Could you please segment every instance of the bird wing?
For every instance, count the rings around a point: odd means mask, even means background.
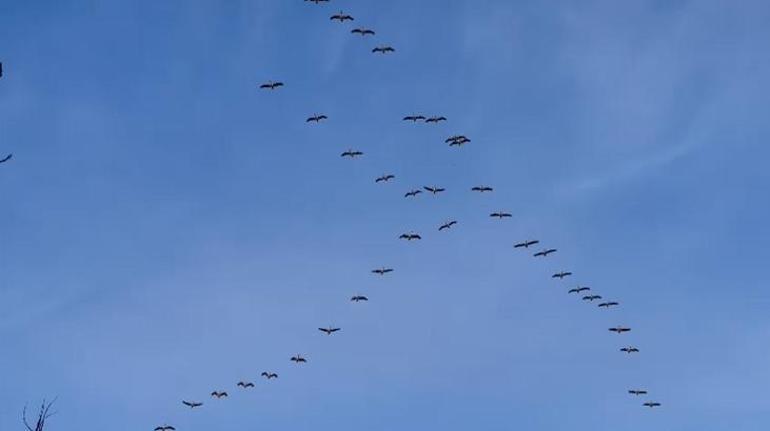
[[[12,158],[13,154],[11,154],[13,153],[9,154],[1,160],[0,159],[0,163],[3,163],[8,161]]]

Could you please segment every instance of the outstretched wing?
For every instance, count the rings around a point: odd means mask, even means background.
[[[8,154],[7,156],[0,160],[0,163],[4,163],[8,161],[12,158],[13,154],[11,153],[12,154]]]

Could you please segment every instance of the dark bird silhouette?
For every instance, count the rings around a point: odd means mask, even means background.
[[[444,223],[437,229],[440,231],[451,228],[453,225],[457,224],[457,221],[453,221],[455,220]]]
[[[440,193],[445,191],[445,189],[443,188],[432,186],[424,186],[423,189],[435,195],[436,194]]]
[[[609,328],[609,331],[614,332],[618,334],[620,334],[631,331],[631,328],[624,327],[618,326],[619,327]]]
[[[561,271],[552,275],[552,278],[564,279],[565,278],[572,275],[572,272],[565,271]]]
[[[154,429],[154,431],[173,431],[177,430],[172,426],[166,425],[162,426],[159,426]]]
[[[380,46],[373,49],[372,48],[372,53],[378,53],[385,54],[395,52],[394,48],[390,46]]]
[[[461,146],[470,142],[471,142],[470,139],[465,138],[463,139],[455,140],[450,142],[449,145],[450,147],[455,146],[461,147]]]
[[[263,89],[274,90],[285,85],[284,84],[283,82],[278,82],[268,81],[268,82],[261,85],[260,84],[260,89]]]
[[[375,183],[385,182],[389,182],[390,180],[395,179],[395,176],[391,174],[386,174],[375,179]]]
[[[646,395],[649,393],[645,390],[641,390],[636,389],[632,390],[629,390],[628,393],[632,395],[638,396],[642,395]]]
[[[471,189],[472,191],[476,191],[481,193],[488,192],[492,192],[493,190],[493,188],[492,187],[484,186],[476,186]]]
[[[443,116],[433,116],[428,118],[424,121],[427,123],[433,123],[438,124],[438,123],[443,121],[447,121],[447,118]]]
[[[382,267],[384,268],[380,268],[372,270],[371,272],[378,275],[384,275],[386,274],[395,271],[391,268],[386,268]]]
[[[525,240],[525,241],[518,243],[514,245],[514,248],[529,248],[530,246],[538,244],[540,242],[537,240]]]
[[[471,142],[471,140],[465,136],[463,135],[456,135],[450,137],[445,140],[445,143],[447,143],[451,146],[460,146],[467,143]]]
[[[579,287],[571,289],[567,292],[570,294],[573,293],[581,293],[585,291],[589,291],[592,289],[589,287]]]
[[[314,115],[308,118],[307,118],[306,122],[314,122],[319,123],[323,120],[325,120],[329,118],[325,115],[321,114],[322,115]]]
[[[3,75],[3,65],[1,61],[0,64],[0,79]]]
[[[5,157],[2,159],[0,159],[0,163],[4,163],[12,159],[13,153],[9,154]]]
[[[643,406],[653,408],[662,406],[661,405],[661,404],[657,402],[647,402],[643,404]]]
[[[302,363],[306,363],[307,361],[305,358],[298,354],[298,355],[292,357],[290,360],[298,364]]]
[[[585,301],[589,301],[593,302],[594,300],[598,300],[603,298],[599,295],[591,295],[589,296],[584,296],[582,299]]]
[[[237,383],[237,386],[246,389],[255,387],[255,385],[254,384],[250,382],[245,382],[241,381]]]
[[[304,0],[305,2],[309,2],[308,1],[313,3],[318,4],[322,2],[327,3],[330,1],[328,0]]]
[[[495,218],[503,219],[504,218],[508,218],[512,217],[512,214],[504,212],[495,212],[490,214],[490,217]]]
[[[421,236],[418,234],[412,233],[408,233],[410,234],[403,234],[399,236],[399,239],[404,239],[408,241],[417,240],[421,240]]]
[[[210,395],[215,398],[220,399],[224,397],[228,397],[228,393],[224,391],[218,392],[220,391],[213,391]]]
[[[620,304],[617,302],[605,302],[600,304],[597,306],[601,308],[605,308],[609,309],[609,308],[614,306],[618,306]]]
[[[417,195],[422,193],[422,191],[418,189],[415,189],[408,192],[403,196],[406,197],[416,197]]]
[[[357,28],[352,30],[351,33],[356,34],[358,34],[362,36],[371,35],[375,35],[375,33],[372,29],[362,28]]]
[[[341,330],[341,328],[336,328],[329,326],[331,327],[325,328],[318,328],[319,331],[323,332],[328,335],[332,335],[332,334]]]
[[[351,297],[351,301],[357,303],[363,301],[368,301],[368,298],[365,296],[358,295],[356,296]]]
[[[346,157],[355,158],[363,155],[364,153],[360,151],[356,150],[349,149],[341,154],[341,157]]]
[[[620,349],[620,351],[628,354],[637,353],[639,353],[639,349],[631,346],[627,347],[625,347]]]
[[[353,17],[341,11],[340,12],[330,17],[330,20],[337,20],[342,23],[346,21],[353,21],[354,19]]]
[[[192,409],[199,407],[200,407],[204,404],[201,402],[194,402],[184,401],[183,399],[182,403],[186,406],[190,407]]]
[[[266,371],[261,373],[261,376],[264,377],[269,380],[273,379],[278,378],[278,374],[270,372],[266,372]]]
[[[403,119],[403,121],[410,121],[415,122],[419,121],[426,120],[426,117],[422,115],[408,115],[410,116],[405,116]]]
[[[533,256],[536,257],[546,257],[551,254],[557,252],[557,249],[547,249],[542,251],[541,251],[534,254]]]

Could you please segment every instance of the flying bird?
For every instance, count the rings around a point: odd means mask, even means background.
[[[426,117],[422,115],[408,115],[410,116],[405,116],[403,119],[403,121],[410,121],[415,122],[423,120],[426,120]]]
[[[375,183],[385,182],[389,182],[390,180],[395,179],[395,176],[391,174],[386,174],[375,179]]]
[[[492,192],[493,190],[493,188],[492,187],[484,186],[476,186],[471,189],[472,191],[476,191],[481,193],[488,192]]]
[[[661,405],[661,404],[657,402],[647,402],[643,404],[643,406],[653,408],[662,406]]]
[[[373,30],[361,27],[362,28],[357,28],[352,30],[351,33],[356,34],[358,34],[362,36],[371,35],[375,35],[375,33]]]
[[[435,195],[436,194],[440,193],[445,191],[445,189],[443,188],[432,186],[424,186],[423,189]]]
[[[245,389],[248,388],[252,388],[256,386],[254,384],[250,382],[245,382],[241,381],[237,383],[237,386]]]
[[[183,399],[182,403],[186,406],[190,407],[192,409],[202,406],[204,404],[201,402],[194,402],[184,401]]]
[[[218,392],[220,391],[213,391],[210,395],[215,398],[220,399],[224,397],[228,397],[228,393],[224,391]]]
[[[384,275],[386,274],[395,271],[391,268],[387,268],[383,267],[384,268],[380,268],[372,270],[371,272],[378,275]]]
[[[343,23],[346,21],[353,21],[354,19],[353,17],[341,11],[340,12],[330,17],[330,20],[337,20],[341,23]]]
[[[627,347],[625,347],[620,349],[620,351],[628,354],[637,353],[639,353],[639,349],[631,346]]]
[[[598,307],[605,308],[609,309],[609,308],[614,306],[618,306],[620,304],[617,302],[605,302],[599,304]]]
[[[618,334],[620,334],[631,331],[631,328],[624,327],[618,326],[619,327],[609,328],[609,331],[614,332]]]
[[[427,123],[433,123],[437,124],[442,121],[447,121],[447,118],[443,116],[433,116],[428,118],[424,121]]]
[[[325,120],[329,118],[327,116],[322,114],[321,115],[317,115],[317,114],[306,119],[306,122],[312,122],[319,123],[323,120]]]
[[[570,294],[575,293],[581,293],[585,291],[589,291],[592,289],[589,287],[579,287],[571,289],[567,292]]]
[[[495,218],[503,219],[504,218],[508,218],[512,217],[512,214],[504,212],[495,212],[490,214],[490,217]]]
[[[403,234],[399,236],[399,239],[404,239],[408,241],[417,240],[421,240],[421,236],[419,234],[411,233],[409,234]]]
[[[306,2],[310,1],[311,2],[317,4],[318,4],[322,2],[329,2],[329,0],[303,0]]]
[[[572,275],[572,272],[565,271],[561,271],[552,275],[552,278],[564,279],[564,278]]]
[[[518,243],[514,245],[514,248],[529,248],[530,246],[538,244],[540,242],[537,240],[525,240],[525,241]]]
[[[551,254],[557,252],[557,249],[547,249],[536,253],[532,256],[537,257],[546,257]]]
[[[3,65],[1,61],[0,64],[0,79],[3,75]]]
[[[268,82],[261,85],[260,84],[260,89],[262,89],[275,90],[276,88],[283,87],[285,83],[281,82],[277,82],[269,81]]]
[[[154,431],[173,431],[177,430],[172,426],[166,425],[162,426],[159,426],[154,429]]]
[[[466,136],[462,135],[455,135],[445,139],[445,143],[464,141],[470,142],[470,141]]]
[[[471,142],[470,139],[464,138],[463,139],[455,140],[451,141],[449,144],[450,147],[454,146],[458,146],[459,147],[467,143]]]
[[[341,330],[341,328],[334,328],[330,326],[331,327],[325,328],[318,328],[319,331],[323,332],[328,335],[332,335],[332,334]]]
[[[261,373],[261,376],[264,377],[269,380],[276,378],[278,378],[278,374],[270,372],[266,372],[266,371]]]
[[[355,158],[363,155],[364,153],[360,151],[356,150],[349,149],[341,154],[341,157],[346,157]]]
[[[453,221],[455,220],[447,222],[440,226],[438,230],[440,231],[451,228],[453,225],[457,224],[457,221]]]
[[[351,301],[357,303],[363,301],[368,301],[368,298],[365,296],[358,295],[356,296],[351,297]]]
[[[298,364],[302,363],[306,363],[307,361],[305,358],[298,354],[298,355],[292,357],[290,360]]]
[[[378,53],[385,54],[393,52],[395,52],[394,48],[390,46],[380,46],[373,49],[372,48],[372,53]]]
[[[8,161],[12,158],[13,154],[9,154],[5,157],[1,159],[0,158],[0,163],[4,163]]]
[[[406,193],[404,197],[416,197],[417,195],[422,193],[422,191],[418,189],[414,189]]]
[[[646,395],[649,393],[645,390],[641,390],[636,389],[632,390],[629,390],[628,393],[632,395],[638,396],[642,395]]]
[[[599,295],[592,295],[588,296],[585,296],[581,299],[585,301],[589,301],[593,302],[594,300],[598,300],[603,298]]]

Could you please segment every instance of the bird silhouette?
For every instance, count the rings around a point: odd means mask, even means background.
[[[200,407],[204,404],[201,402],[196,402],[184,401],[183,399],[182,404],[189,407],[192,409],[199,407]]]
[[[529,248],[530,246],[538,244],[540,242],[537,240],[525,240],[525,241],[518,243],[514,245],[514,248]]]
[[[551,254],[557,252],[557,249],[547,249],[536,253],[532,256],[537,257],[546,257]]]
[[[341,11],[340,12],[330,17],[330,20],[337,20],[342,23],[346,21],[353,21],[354,19],[353,17]]]
[[[662,406],[661,405],[661,404],[657,402],[647,402],[643,404],[643,406],[653,408]]]
[[[391,268],[387,268],[383,267],[384,268],[380,268],[372,270],[371,272],[378,275],[384,275],[386,274],[395,271]]]
[[[474,186],[476,187],[472,187],[471,191],[474,191],[482,193],[487,192],[492,192],[493,190],[493,188],[492,187],[484,186]]]
[[[380,46],[373,49],[372,48],[372,53],[378,53],[385,54],[395,52],[394,48],[390,46]]]
[[[403,121],[410,121],[415,122],[419,121],[426,120],[426,117],[422,115],[408,115],[410,116],[405,116],[403,119]]]
[[[261,376],[264,377],[269,380],[273,379],[278,378],[278,374],[266,371],[261,373]]]
[[[637,396],[643,395],[647,395],[649,393],[645,390],[634,389],[628,391],[629,394]]]
[[[355,158],[363,155],[364,153],[360,151],[356,150],[349,149],[341,154],[341,157],[346,157]]]
[[[444,223],[437,229],[440,231],[451,228],[453,225],[457,224],[457,221],[453,221],[455,220]]]
[[[472,142],[468,139],[461,139],[459,140],[451,141],[449,144],[450,147],[454,146],[461,147],[461,146],[470,142]]]
[[[357,28],[352,30],[351,33],[356,34],[358,34],[362,36],[371,35],[375,35],[375,33],[373,30],[361,27],[362,28]]]
[[[316,114],[306,119],[306,122],[312,122],[319,123],[323,120],[325,120],[329,118],[327,116],[322,114],[320,115],[318,115]]]
[[[422,193],[422,191],[418,189],[415,189],[408,192],[403,196],[406,197],[416,197],[417,195]]]
[[[352,302],[356,302],[357,303],[363,301],[368,301],[368,298],[365,296],[358,295],[351,297],[350,301]]]
[[[603,298],[599,295],[591,295],[589,296],[584,296],[582,299],[585,301],[589,301],[593,302],[594,300],[598,300]]]
[[[572,275],[572,272],[565,271],[561,271],[552,275],[552,278],[564,279],[565,278]]]
[[[321,2],[326,3],[330,2],[328,1],[330,0],[303,0],[306,2],[311,2],[316,4],[323,3]]]
[[[639,353],[639,349],[631,346],[627,347],[625,347],[620,349],[620,351],[628,354],[637,353]]]
[[[614,332],[618,334],[620,334],[631,331],[631,328],[624,327],[620,326],[612,328],[609,328],[609,331]]]
[[[495,212],[490,214],[490,217],[499,219],[508,218],[512,217],[512,214],[504,212]]]
[[[589,291],[592,289],[589,287],[578,287],[569,290],[568,293],[581,293],[585,291]]]
[[[375,183],[385,182],[389,182],[390,180],[395,179],[395,176],[391,174],[385,174],[387,175],[383,175],[375,179]]]
[[[332,335],[332,334],[341,330],[341,328],[336,328],[329,326],[331,327],[325,328],[318,328],[319,331],[323,332],[327,335]]]
[[[455,135],[453,136],[448,137],[450,138],[445,139],[445,143],[460,142],[470,142],[470,139],[463,135]]]
[[[154,429],[154,431],[175,431],[176,429],[172,426],[166,425],[162,425],[164,426],[159,426]]]
[[[263,89],[274,90],[280,87],[284,87],[284,83],[279,81],[280,82],[267,81],[269,82],[260,85],[260,89]]]
[[[443,121],[447,121],[447,118],[443,116],[433,116],[428,118],[424,121],[427,123],[431,123],[438,124],[438,123]]]
[[[292,357],[290,360],[298,364],[302,363],[306,363],[307,361],[305,358],[298,354],[298,355]]]
[[[237,386],[246,389],[255,387],[255,385],[254,384],[250,382],[245,382],[241,381],[237,383]]]
[[[412,233],[406,234],[406,233],[399,236],[399,239],[404,239],[408,241],[419,240],[421,240],[422,239],[420,235],[418,234]]]
[[[445,190],[446,189],[434,186],[424,186],[423,189],[435,195],[441,192],[444,192]]]
[[[224,397],[225,398],[229,396],[227,392],[223,391],[213,391],[210,395],[215,398],[220,399]]]
[[[12,159],[13,153],[9,154],[5,157],[1,159],[0,158],[0,163],[4,163]]]
[[[618,306],[620,304],[617,302],[606,302],[598,304],[598,307],[602,308],[606,308],[609,309],[609,308],[614,306]]]

